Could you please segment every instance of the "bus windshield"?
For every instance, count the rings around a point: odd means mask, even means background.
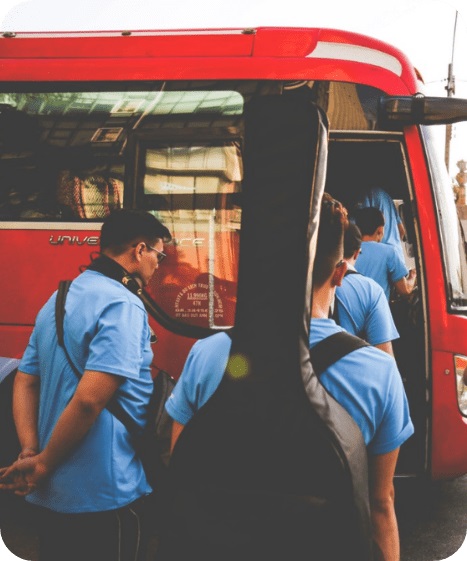
[[[432,172],[433,190],[435,196],[439,229],[443,251],[442,255],[444,262],[445,277],[447,288],[448,303],[451,311],[458,313],[467,313],[467,248],[466,244],[467,222],[459,217],[456,207],[452,183],[447,172],[445,164],[435,146],[435,133],[431,127],[422,126],[421,131],[426,147],[426,151]]]

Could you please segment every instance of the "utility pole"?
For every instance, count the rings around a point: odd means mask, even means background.
[[[444,87],[447,91],[447,96],[452,97],[455,93],[455,77],[453,73],[453,68],[455,45],[457,23],[458,13],[457,9],[456,11],[453,36],[451,61],[448,66],[448,72],[447,85]],[[450,154],[450,146],[452,135],[452,124],[448,124],[446,127],[445,150],[445,164],[449,174]]]

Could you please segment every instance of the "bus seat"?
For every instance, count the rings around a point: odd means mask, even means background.
[[[71,173],[70,171],[64,171],[59,174],[57,199],[60,204],[67,206],[72,209],[74,215],[82,219],[96,219],[103,218],[108,215],[111,211],[122,207],[123,191],[123,183],[121,180],[98,174],[90,174],[82,177]]]

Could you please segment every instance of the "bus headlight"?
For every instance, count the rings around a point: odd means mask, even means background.
[[[459,408],[462,414],[467,416],[467,357],[460,355],[455,355],[456,380],[457,392],[457,396]]]

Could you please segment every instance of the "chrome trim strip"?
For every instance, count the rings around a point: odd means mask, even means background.
[[[148,30],[124,30],[106,31],[60,32],[16,32],[14,39],[25,39],[62,38],[116,37],[127,36],[137,37],[171,36],[202,35],[231,35],[244,34],[244,28],[239,29],[199,30],[194,29],[186,30],[175,30],[177,31],[167,30],[154,31]]]

